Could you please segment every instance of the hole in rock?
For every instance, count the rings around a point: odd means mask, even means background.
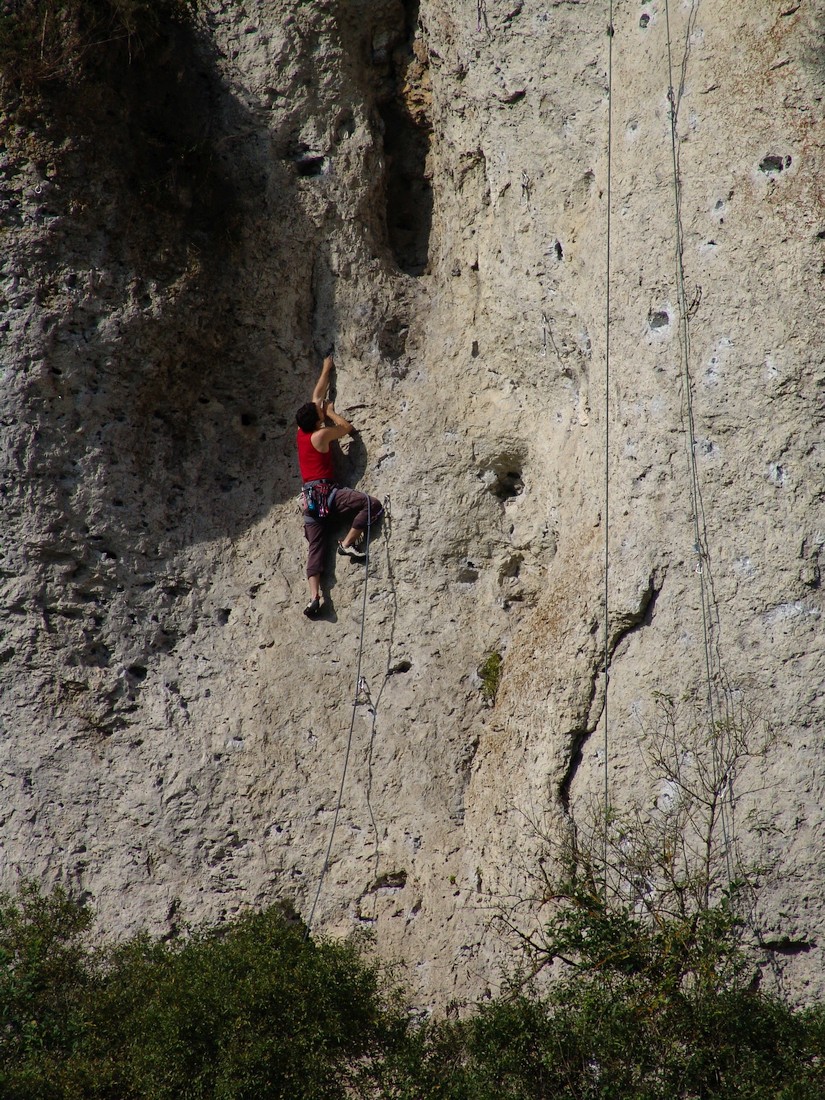
[[[457,580],[461,583],[473,583],[477,581],[479,576],[478,569],[475,564],[468,560],[465,565],[461,566],[457,575]]]
[[[478,475],[488,492],[503,503],[523,493],[525,487],[522,472],[524,457],[520,447],[516,445],[488,458],[478,470]],[[473,568],[477,568],[473,562],[466,563]]]
[[[650,15],[646,13],[641,15],[639,23],[640,27],[643,29],[647,28],[650,22]]]
[[[127,667],[127,673],[134,678],[138,680],[142,680],[146,678],[148,671],[146,667],[138,664],[134,664]]]
[[[340,142],[353,135],[356,128],[356,124],[352,112],[348,110],[344,110],[339,117],[335,127],[335,138],[336,142]]]
[[[782,172],[784,168],[789,166],[792,158],[775,155],[767,155],[759,162],[759,170],[765,174],[774,174]]]
[[[240,420],[242,425],[246,427],[255,426],[257,423],[257,416],[253,413],[246,412],[241,414]]]
[[[523,563],[523,555],[519,554],[514,554],[503,561],[500,566],[498,575],[500,583],[509,578],[517,578],[520,573],[521,567]]]
[[[392,51],[392,94],[379,106],[384,132],[386,222],[388,242],[399,268],[406,273],[415,276],[423,274],[427,267],[433,208],[433,193],[427,163],[430,147],[431,125],[429,117],[429,85],[425,50],[415,39],[418,22],[419,0],[405,0],[406,43]]]
[[[474,358],[478,357],[479,353],[479,345],[477,340],[473,340],[471,348],[471,356]]]
[[[383,358],[393,361],[397,360],[404,354],[408,332],[408,326],[403,320],[394,316],[387,321],[378,336],[378,346]]]
[[[498,475],[496,480],[491,486],[491,492],[500,500],[504,501],[520,495],[523,491],[524,485],[520,471],[508,471]]]
[[[372,887],[373,890],[388,889],[401,889],[406,885],[407,879],[407,874],[405,870],[398,870],[385,873],[377,878]]]
[[[657,330],[665,327],[670,324],[670,319],[669,314],[665,311],[654,311],[649,314],[648,323],[651,330]]]
[[[564,256],[563,248],[560,242],[556,240],[554,248],[555,248],[555,254],[558,261],[563,260]]]
[[[301,177],[312,177],[319,176],[323,173],[325,166],[325,156],[316,156],[309,155],[300,157],[296,161],[297,174]]]

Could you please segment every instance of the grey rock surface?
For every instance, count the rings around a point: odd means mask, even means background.
[[[725,698],[772,731],[776,744],[743,786],[741,844],[750,845],[744,814],[761,803],[773,810],[769,869],[758,904],[773,972],[794,998],[821,996],[825,926],[822,586],[825,257],[824,4],[615,2],[612,50],[605,4],[543,0],[358,0],[311,4],[211,1],[196,36],[175,35],[156,67],[135,62],[112,93],[88,88],[45,121],[6,90],[2,114],[0,296],[2,339],[1,881],[7,888],[28,875],[92,896],[106,932],[165,931],[290,896],[317,929],[344,936],[368,927],[381,954],[402,961],[422,1003],[443,1005],[494,990],[508,947],[490,926],[503,901],[527,897],[541,848],[605,789],[617,800],[658,796],[640,761],[640,740],[662,694]],[[337,350],[337,406],[360,430],[340,451],[341,479],[389,501],[389,517],[372,542],[369,571],[330,557],[328,617],[311,623],[301,613],[306,594],[293,419],[330,344]],[[490,652],[504,655],[496,703],[486,703],[478,670]],[[351,731],[348,765],[328,868],[321,880]],[[605,718],[604,648],[611,662]],[[608,192],[611,215],[608,320]]]

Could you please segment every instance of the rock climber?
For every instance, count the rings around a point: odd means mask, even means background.
[[[322,368],[310,401],[301,406],[296,413],[297,430],[296,439],[302,486],[301,500],[304,517],[304,533],[309,545],[307,568],[310,601],[303,611],[308,618],[316,618],[325,610],[321,587],[326,532],[331,519],[352,516],[350,529],[342,540],[338,541],[338,554],[357,562],[366,561],[366,538],[384,512],[383,506],[377,499],[359,491],[335,483],[334,461],[331,443],[356,432],[352,424],[335,412],[333,401],[327,400],[334,363],[333,355],[324,357]]]

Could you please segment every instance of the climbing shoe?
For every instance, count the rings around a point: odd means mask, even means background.
[[[359,540],[357,543],[350,546],[344,546],[342,542],[338,541],[338,554],[349,558],[354,561],[359,562],[365,561],[366,555],[363,540]]]
[[[304,615],[312,619],[316,618],[321,614],[322,606],[320,598],[316,597],[304,608]]]

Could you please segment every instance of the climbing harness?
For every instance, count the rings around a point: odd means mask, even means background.
[[[317,480],[303,484],[299,500],[299,505],[304,515],[315,520],[322,520],[327,517],[333,502],[337,487],[331,480]]]

